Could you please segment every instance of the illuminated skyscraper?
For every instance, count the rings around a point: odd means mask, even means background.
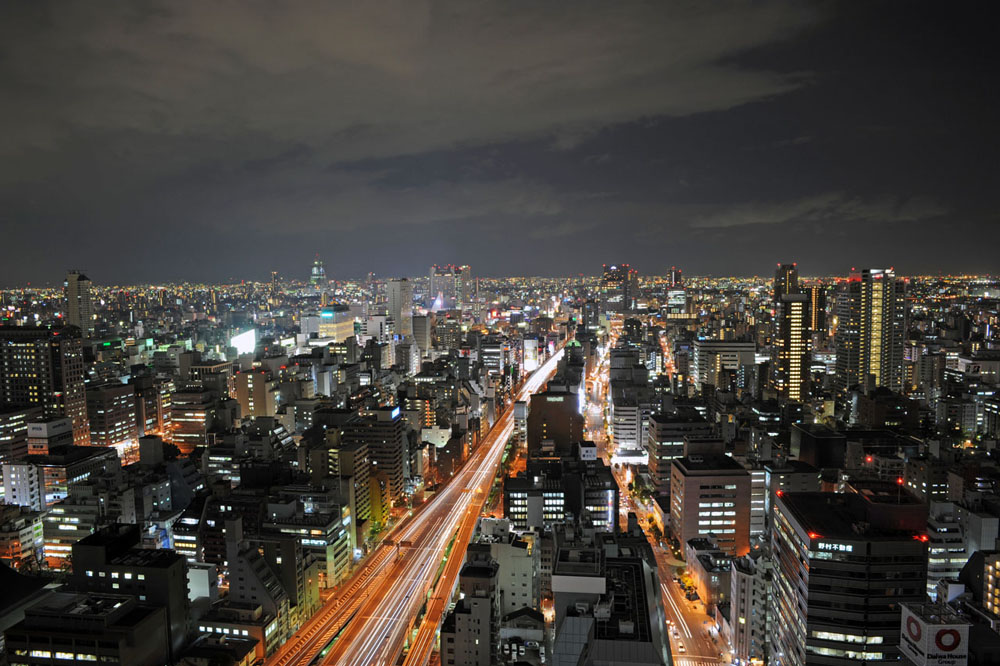
[[[413,298],[412,283],[405,278],[389,280],[386,284],[387,290],[388,313],[394,320],[397,332],[404,337],[413,334],[412,320],[412,304]]]
[[[318,254],[317,254],[312,266],[310,274],[310,283],[315,287],[325,286],[327,283],[327,279],[324,265]]]
[[[903,356],[906,320],[905,305],[905,281],[896,278],[894,271],[890,269],[865,269],[859,273],[854,271],[850,278],[842,284],[838,293],[836,311],[838,322],[836,341],[837,359],[836,386],[841,392],[859,384],[866,392],[882,385],[896,391],[903,390]]]
[[[791,264],[778,264],[773,284],[773,299],[775,303],[780,302],[783,295],[788,294],[796,294],[800,293],[797,266],[796,262]]]
[[[85,371],[81,339],[74,328],[54,329],[22,327],[0,327],[0,404],[43,406],[44,416],[66,416],[73,420],[74,445],[89,446],[90,441],[86,394],[84,381]]]
[[[67,304],[67,323],[80,328],[82,337],[86,340],[94,336],[94,324],[93,309],[90,290],[91,282],[89,278],[78,271],[69,271],[64,284],[64,291]]]
[[[674,288],[683,286],[682,270],[673,265],[670,270],[670,286]]]
[[[449,264],[440,266],[436,265],[431,266],[429,273],[428,300],[428,306],[434,310],[460,308],[471,301],[473,295],[474,285],[471,275],[471,267],[467,265],[456,266]]]
[[[782,295],[780,300],[775,304],[775,333],[772,345],[772,352],[774,383],[779,396],[786,399],[801,402],[806,400],[809,395],[811,352],[811,336],[809,326],[809,298],[807,294],[793,293]]]
[[[624,313],[633,309],[638,295],[638,272],[631,268],[629,264],[610,265],[604,264],[600,290],[602,311],[608,313]]]
[[[825,336],[827,332],[826,305],[826,288],[822,285],[816,284],[807,288],[806,293],[808,293],[810,298],[809,315],[810,313],[810,331]]]

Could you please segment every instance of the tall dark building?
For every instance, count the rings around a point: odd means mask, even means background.
[[[902,391],[904,376],[904,350],[906,319],[905,304],[905,282],[895,276],[895,272],[891,269],[867,269],[853,273],[847,281],[841,284],[837,296],[836,312],[838,320],[836,339],[836,386],[841,392],[859,384],[866,392],[882,386],[898,392]]]
[[[778,264],[775,274],[773,285],[773,299],[775,303],[780,302],[783,295],[788,294],[796,294],[800,293],[797,266],[796,262],[791,264]]]
[[[859,493],[784,493],[775,497],[772,548],[776,568],[774,576],[775,620],[772,625],[772,647],[769,662],[780,666],[802,666],[806,664],[899,664],[901,602],[921,603],[925,600],[927,567],[927,506],[894,484],[873,484]]]
[[[628,264],[610,265],[604,264],[600,288],[602,311],[610,313],[624,313],[633,309],[638,295],[638,272]]]
[[[574,393],[558,393],[546,391],[531,396],[530,408],[527,421],[527,444],[529,457],[553,455],[557,457],[566,456],[572,454],[572,445],[581,441],[583,437],[584,420],[579,408],[578,396]]]
[[[674,288],[683,286],[682,270],[673,265],[670,270],[670,287]]]
[[[820,284],[810,285],[806,290],[810,298],[809,311],[809,328],[812,333],[819,333],[825,336],[827,331],[826,304],[826,288]]]
[[[45,416],[67,416],[73,421],[74,445],[87,447],[90,443],[84,375],[85,371],[80,330],[74,327],[53,329],[37,327],[0,327],[0,402],[23,406],[42,405]]]
[[[95,327],[93,315],[93,308],[90,289],[91,281],[87,276],[78,271],[69,271],[63,286],[67,305],[66,320],[69,324],[80,328],[83,339],[93,337]]]

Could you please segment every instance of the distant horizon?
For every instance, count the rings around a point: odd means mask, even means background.
[[[167,280],[156,282],[103,282],[92,277],[90,272],[82,270],[94,287],[118,288],[182,286],[237,286],[241,284],[266,284],[271,281],[269,277],[259,279],[247,278],[222,281]],[[916,273],[905,273],[897,270],[895,275],[905,278],[933,278],[1000,279],[1000,273],[958,273],[954,272]],[[600,273],[585,274],[541,275],[478,275],[473,272],[473,278],[481,278],[493,280],[516,279],[541,279],[568,280],[585,278],[596,279],[601,277]],[[684,280],[693,279],[755,279],[768,280],[773,279],[773,275],[767,273],[745,274],[731,274],[691,273],[683,272]],[[5,286],[0,286],[0,291],[10,291],[24,289],[63,289],[62,282],[36,284],[30,283]],[[851,270],[842,273],[814,274],[799,273],[799,280],[825,280],[849,277]],[[355,277],[331,277],[327,275],[328,282],[359,283],[368,280],[367,276]],[[405,278],[410,279],[428,278],[428,275],[382,275],[375,273],[376,281]],[[289,278],[278,274],[279,282],[308,285],[309,278]],[[669,273],[643,273],[639,271],[639,278],[669,278]],[[882,266],[864,266],[856,270],[867,268],[885,268]]]

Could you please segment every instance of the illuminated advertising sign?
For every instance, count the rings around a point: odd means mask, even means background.
[[[917,666],[965,666],[968,662],[968,638],[969,626],[968,622],[961,622],[961,618],[954,616],[956,621],[952,623],[942,622],[942,618],[935,614],[927,616],[934,617],[932,622],[916,613],[908,604],[901,604],[902,610],[901,620],[900,651]]]
[[[232,337],[230,341],[230,346],[236,348],[238,354],[254,353],[256,346],[256,329],[250,330]]]

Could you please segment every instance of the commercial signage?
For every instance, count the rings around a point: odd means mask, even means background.
[[[918,666],[965,666],[968,662],[968,637],[969,627],[968,623],[957,622],[952,623],[930,622],[914,612],[907,604],[902,604],[900,651]]]

